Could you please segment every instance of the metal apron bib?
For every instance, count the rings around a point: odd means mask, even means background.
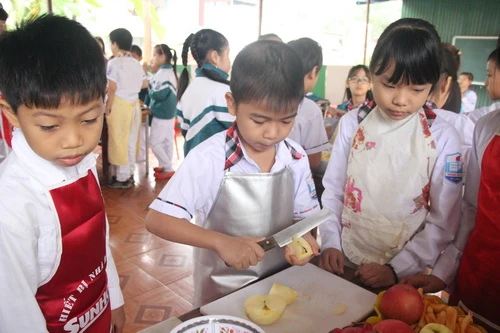
[[[262,237],[269,236],[291,225],[293,221],[294,185],[292,171],[287,167],[277,173],[237,173],[226,171],[214,204],[207,218],[204,228],[234,236]],[[267,251],[261,262],[245,270],[237,270],[227,266],[215,252],[207,249],[195,248],[194,253],[194,277],[195,295],[194,306],[198,307],[236,290],[262,277],[270,275],[286,267],[287,263],[282,249],[277,248]]]

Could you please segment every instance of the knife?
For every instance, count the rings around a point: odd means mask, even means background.
[[[292,242],[292,237],[299,237],[303,235],[315,227],[321,224],[326,221],[332,216],[332,212],[328,209],[323,209],[318,212],[308,217],[301,220],[258,243],[265,251],[267,251],[277,246],[282,247]]]

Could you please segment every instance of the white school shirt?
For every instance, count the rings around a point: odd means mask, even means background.
[[[153,210],[178,218],[190,220],[195,216],[195,221],[200,227],[204,226],[211,208],[215,202],[221,183],[225,173],[224,168],[226,157],[225,141],[227,130],[214,135],[194,148],[187,156],[174,175],[169,181],[158,197],[150,206]],[[289,166],[293,174],[294,180],[294,220],[298,220],[306,217],[319,210],[319,206],[308,160],[303,149],[295,142],[287,141],[293,148],[304,156],[297,160],[292,158],[291,152],[284,142],[277,144],[275,163],[270,172],[275,173]],[[231,172],[250,173],[260,173],[261,171],[257,164],[248,156],[243,146],[241,146],[244,156],[241,160],[230,168]]]
[[[13,151],[0,166],[0,332],[47,332],[45,319],[35,298],[38,287],[57,270],[61,254],[61,241],[60,226],[56,215],[49,205],[49,201],[39,183],[45,186],[55,185],[90,169],[98,180],[96,169],[96,154],[89,154],[76,167],[62,168],[41,158],[32,151],[20,129],[15,129],[13,139]],[[122,306],[124,302],[119,283],[119,278],[109,245],[109,227],[107,223],[107,265],[108,287],[112,309]]]
[[[457,131],[460,137],[461,141],[461,150],[462,154],[464,163],[467,163],[472,147],[472,141],[475,125],[475,123],[468,117],[464,114],[458,114],[454,112],[446,110],[440,109],[433,109],[432,111],[439,117],[449,122]],[[464,177],[465,175],[465,169],[464,171]]]
[[[467,113],[475,110],[475,108],[477,100],[477,95],[474,91],[469,89],[464,92],[464,95],[461,100],[462,104],[461,105],[461,112],[463,113]]]
[[[479,119],[491,112],[500,109],[500,101],[498,101],[491,104],[491,105],[480,108],[477,109],[471,112],[464,114],[469,118],[475,123],[477,123]]]
[[[318,153],[329,148],[329,144],[322,115],[321,108],[313,101],[306,97],[305,97],[299,106],[294,125],[288,137],[301,145],[304,149],[307,155]]]
[[[481,163],[484,152],[490,142],[496,134],[500,134],[500,109],[499,109],[481,118],[475,126],[473,145],[469,161],[462,211],[461,221],[453,243],[449,244],[444,252],[440,256],[432,270],[432,274],[438,277],[446,283],[447,289],[452,290],[453,284],[462,254],[469,236],[475,225],[475,221],[478,202],[478,193],[480,181]]]
[[[419,273],[423,268],[433,266],[442,250],[453,240],[460,218],[462,182],[454,183],[445,177],[446,158],[461,152],[461,142],[457,131],[445,120],[437,116],[430,129],[436,145],[437,160],[431,176],[430,195],[430,210],[424,222],[425,228],[417,232],[413,237],[390,262],[399,276],[405,276]],[[337,137],[334,142],[330,159],[323,179],[324,191],[321,199],[323,206],[333,211],[333,218],[319,226],[323,250],[329,248],[341,249],[341,217],[344,206],[344,198],[348,157],[352,143],[352,137],[358,126],[358,111],[349,112],[341,118]],[[376,174],[372,176],[376,179]]]
[[[107,79],[116,83],[117,85],[116,96],[127,101],[132,102],[136,101],[138,99],[138,95],[141,89],[143,81],[146,77],[143,69],[139,62],[130,56],[126,55],[116,57],[108,61],[107,66]]]

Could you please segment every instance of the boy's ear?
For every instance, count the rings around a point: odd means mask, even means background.
[[[1,110],[5,115],[11,125],[15,127],[20,127],[19,121],[17,115],[13,110],[8,102],[3,99],[0,99],[0,108]]]
[[[225,95],[226,103],[227,101],[228,111],[231,115],[236,116],[236,104],[234,98],[230,92],[227,92]]]

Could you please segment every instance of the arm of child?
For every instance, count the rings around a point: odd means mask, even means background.
[[[344,205],[344,192],[347,174],[346,171],[352,136],[357,126],[357,114],[354,112],[347,115],[340,120],[338,127],[338,136],[334,142],[330,159],[323,178],[323,183],[325,190],[321,199],[324,208],[330,209],[333,213],[333,217],[318,227],[319,228],[322,244],[322,251],[319,263],[320,267],[337,274],[343,274],[344,258],[341,248],[341,218]]]
[[[398,276],[409,276],[420,272],[426,267],[433,267],[442,251],[453,241],[460,222],[462,194],[462,181],[452,181],[446,175],[445,170],[448,157],[455,157],[461,151],[459,134],[448,123],[446,127],[442,128],[441,136],[436,140],[438,156],[431,178],[430,193],[430,210],[424,222],[424,228],[419,231],[407,242],[403,248],[390,262]]]
[[[156,90],[150,89],[149,92],[149,96],[151,99],[158,100],[166,100],[171,93],[172,95],[172,90],[173,84],[169,81],[165,81],[162,86],[160,88],[162,89]]]
[[[112,107],[117,88],[117,85],[115,81],[109,80],[108,79],[107,95],[107,99],[105,108],[106,114],[107,115],[109,115],[111,112]]]
[[[47,332],[46,328],[46,322],[35,297],[38,286],[38,278],[40,274],[37,256],[37,240],[33,231],[18,227],[24,224],[5,214],[6,209],[0,206],[0,211],[2,211],[2,216],[0,223],[0,332]]]
[[[431,275],[427,276],[421,274],[404,279],[402,282],[414,285],[419,284],[424,290],[424,292],[436,292],[447,287],[451,287],[458,269],[460,260],[468,238],[475,225],[475,218],[477,210],[477,202],[480,179],[479,157],[476,147],[478,130],[476,131],[474,137],[467,170],[466,182],[462,206],[462,217],[454,241],[448,245],[444,252],[441,254],[433,268]],[[478,125],[480,127],[483,122]]]
[[[110,307],[112,311],[112,319],[113,333],[119,333],[123,332],[125,322],[124,299],[121,290],[120,286],[120,282],[117,270],[111,250],[109,243],[109,224],[106,216],[106,253],[107,261],[106,272],[108,279],[108,288],[110,299]]]
[[[152,233],[164,239],[174,242],[212,250],[216,252],[223,261],[228,265],[237,269],[245,269],[251,266],[257,265],[264,255],[264,250],[256,243],[266,238],[234,237],[200,227],[184,219],[177,218],[151,209],[146,218],[146,228]]]

